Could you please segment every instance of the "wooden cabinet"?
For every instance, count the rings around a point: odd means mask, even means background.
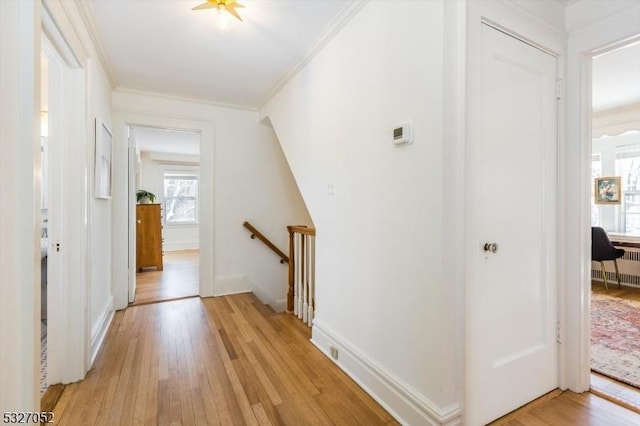
[[[159,271],[163,270],[162,243],[161,204],[136,204],[136,234],[137,256],[137,267],[138,271],[146,267],[156,267]]]

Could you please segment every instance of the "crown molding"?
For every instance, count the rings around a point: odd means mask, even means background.
[[[258,109],[261,109],[277,93],[290,81],[319,53],[328,42],[332,40],[361,9],[367,4],[369,0],[351,0],[341,10],[310,46],[306,55],[299,62],[289,69],[286,73],[267,93],[263,101],[259,103]]]
[[[117,81],[112,66],[101,39],[96,22],[94,17],[95,15],[91,2],[85,1],[75,0],[78,10],[97,53],[99,59],[102,64],[112,89],[117,86]]]
[[[241,110],[246,111],[257,112],[256,108],[252,106],[240,105],[213,101],[206,99],[190,97],[186,95],[178,94],[165,93],[146,91],[123,87],[115,87],[114,92],[118,93],[152,97],[169,100],[196,103],[223,108]]]

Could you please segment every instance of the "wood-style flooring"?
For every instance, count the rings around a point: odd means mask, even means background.
[[[577,394],[569,391],[563,392],[557,390],[490,424],[497,426],[584,426],[625,426],[640,425],[640,415],[621,406],[588,392]]]
[[[136,274],[136,288],[135,301],[129,305],[137,305],[194,296],[199,294],[199,250],[185,250],[181,251],[165,252],[163,260],[163,271],[158,271],[154,268],[144,268],[143,271]]]
[[[59,425],[145,424],[156,425],[375,425],[398,424],[385,410],[309,342],[310,330],[291,314],[276,314],[250,293],[236,295],[204,299],[194,298],[130,307],[124,311],[117,312],[103,348],[86,379],[66,387],[54,410]]]

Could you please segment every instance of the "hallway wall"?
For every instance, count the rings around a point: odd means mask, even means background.
[[[278,307],[286,297],[287,279],[287,266],[279,263],[279,259],[262,244],[249,238],[249,233],[242,226],[243,221],[249,221],[284,251],[289,247],[286,226],[292,224],[311,224],[311,220],[272,129],[259,123],[257,111],[223,106],[165,95],[116,90],[113,94],[115,114],[122,120],[138,115],[149,117],[198,121],[214,130],[210,140],[204,134],[201,143],[214,145],[200,150],[200,195],[202,202],[213,201],[214,217],[200,216],[200,226],[214,226],[214,255],[207,262],[214,265],[215,282],[212,286],[214,295],[253,291],[265,302]],[[115,158],[115,178],[121,187],[126,180],[126,155],[121,152]],[[115,276],[126,277],[126,261],[114,260]],[[114,232],[114,238],[126,247],[126,226],[119,226]],[[202,178],[203,170],[214,172],[213,188]],[[126,294],[121,288],[116,290],[116,306],[121,307]],[[126,212],[119,212],[119,220],[126,224]],[[207,152],[213,153],[209,158]]]
[[[446,189],[443,166],[444,2],[403,2],[369,2],[300,72],[259,111],[271,120],[318,230],[316,242],[316,315],[313,328],[313,341],[328,354],[330,345],[339,349],[338,363],[386,402],[396,417],[409,424],[419,424],[457,412],[453,382],[447,374],[453,362],[453,342],[442,325],[446,307],[444,287],[449,280],[443,268],[445,236],[443,202]],[[404,146],[393,146],[393,128],[410,122],[414,143]],[[367,367],[386,381],[398,394],[392,394],[368,381]]]

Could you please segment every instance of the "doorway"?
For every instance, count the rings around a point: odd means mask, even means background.
[[[129,290],[129,305],[144,304],[195,296],[199,295],[200,225],[200,133],[192,130],[163,128],[137,125],[129,125],[129,158],[130,190],[138,195],[130,217],[135,217],[131,234],[135,234],[135,249],[130,254],[130,263],[135,262],[135,270]],[[157,219],[161,221],[159,227],[148,223]],[[144,195],[151,194],[151,203],[146,203]],[[157,211],[152,218],[147,217],[150,210]],[[157,250],[163,251],[155,256]],[[152,231],[149,226],[158,230]]]
[[[592,179],[591,226],[602,227],[616,246],[625,249],[625,255],[617,261],[620,270],[621,288],[617,286],[610,262],[605,262],[611,285],[605,290],[600,263],[592,262],[591,321],[591,391],[618,400],[640,411],[640,347],[637,343],[640,339],[640,286],[640,41],[634,40],[613,46],[592,57],[592,102],[591,175]],[[619,182],[619,196],[611,203],[595,203],[597,182],[611,176],[613,182]]]

